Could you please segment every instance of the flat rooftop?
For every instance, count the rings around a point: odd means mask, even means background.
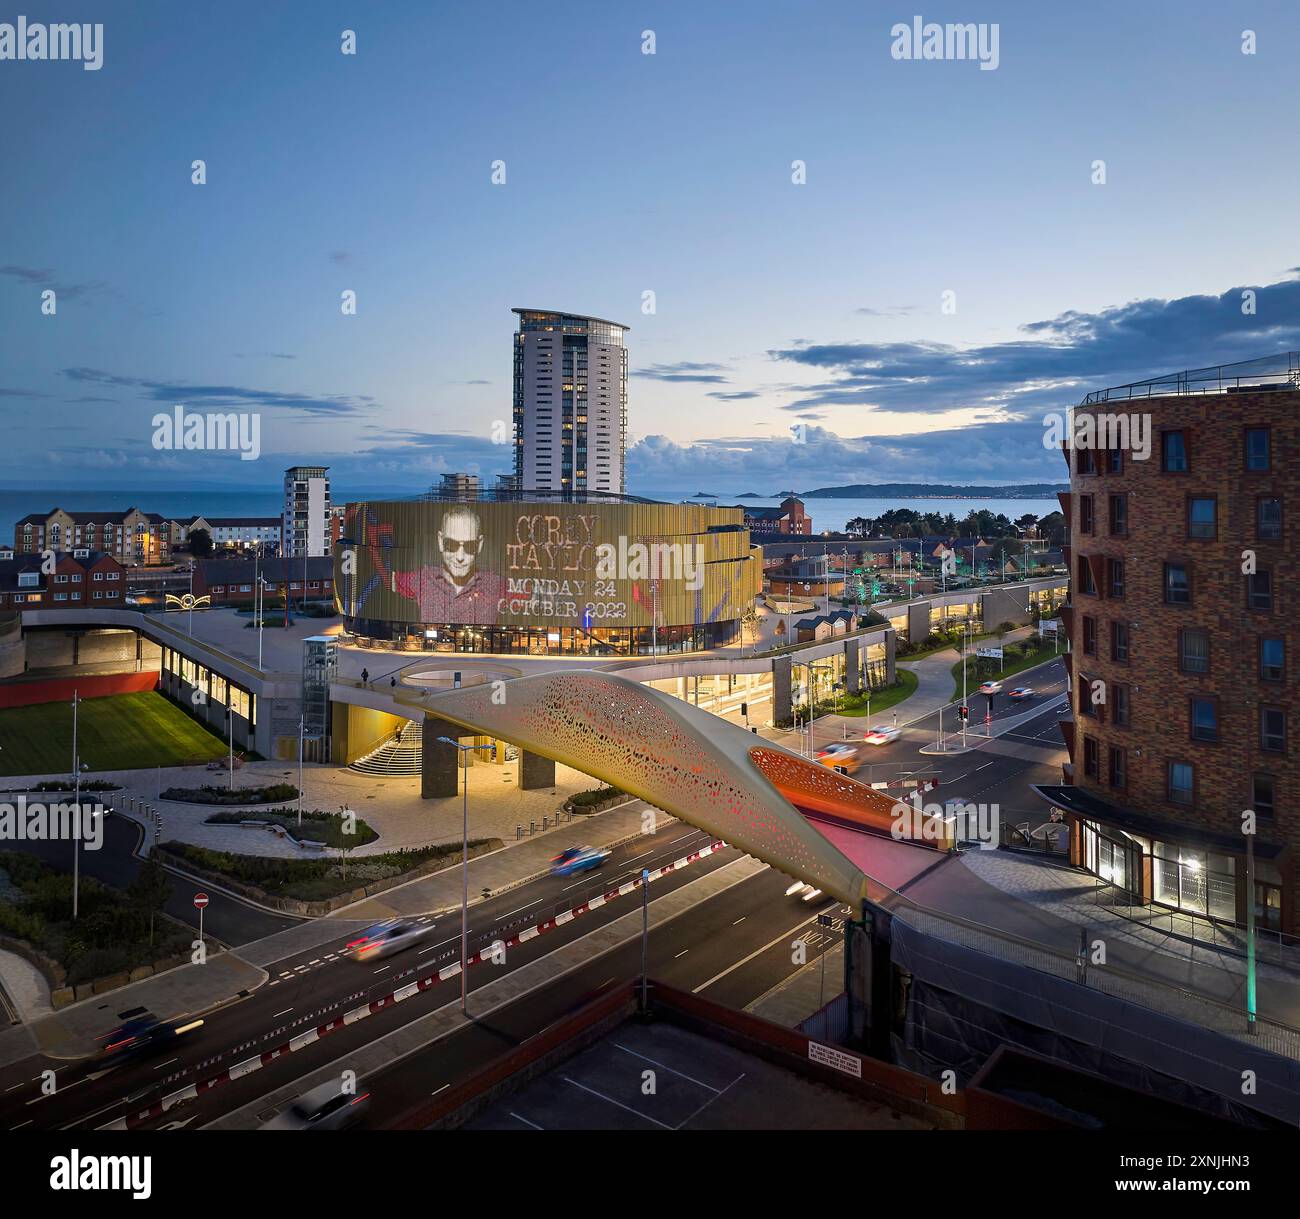
[[[1089,393],[1083,400],[1082,405],[1136,398],[1173,395],[1256,392],[1300,390],[1300,352],[1281,352],[1250,360],[1174,372]]]
[[[666,1022],[643,1023],[631,1018],[573,1057],[498,1100],[463,1128],[474,1130],[845,1130],[924,1130],[937,1128],[924,1120],[829,1087],[726,1044]]]

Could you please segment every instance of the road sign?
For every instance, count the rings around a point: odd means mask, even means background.
[[[1048,620],[1042,620],[1040,623],[1040,633],[1050,633],[1055,634],[1059,626],[1059,620],[1053,619]]]
[[[209,898],[206,893],[200,892],[194,895],[193,902],[194,906],[201,910],[209,904]]]
[[[976,653],[977,657],[982,657],[993,658],[1001,660],[1003,657],[1003,649],[1000,647],[976,647]]]

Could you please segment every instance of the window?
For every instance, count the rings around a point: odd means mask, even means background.
[[[1209,636],[1206,630],[1198,628],[1189,628],[1179,631],[1179,669],[1184,672],[1193,673],[1206,673],[1209,669]]]
[[[1261,638],[1259,642],[1259,678],[1264,681],[1277,682],[1284,680],[1285,670],[1285,641],[1283,637],[1266,637]]]
[[[1109,533],[1114,536],[1126,536],[1128,532],[1127,494],[1118,494],[1109,496]]]
[[[1270,430],[1266,427],[1246,428],[1244,442],[1245,440],[1244,464],[1245,470],[1254,472],[1270,470],[1271,462],[1271,445]]]
[[[1081,555],[1078,559],[1078,585],[1081,593],[1095,596],[1097,592],[1096,586],[1091,567],[1086,556]]]
[[[1094,498],[1092,494],[1079,495],[1079,527],[1081,533],[1091,535],[1095,533],[1094,505]]]
[[[1256,611],[1266,611],[1272,609],[1271,584],[1271,571],[1264,569],[1247,576],[1247,608]]]
[[[1282,536],[1282,500],[1276,497],[1260,497],[1257,501],[1257,513],[1256,528],[1257,538],[1261,540],[1280,540]]]
[[[1123,598],[1125,594],[1125,567],[1124,560],[1111,558],[1108,562],[1109,578],[1108,595],[1112,598]]]
[[[1128,663],[1129,655],[1129,627],[1127,622],[1119,621],[1111,621],[1111,660],[1118,663]]]
[[[1112,448],[1107,451],[1107,472],[1113,474],[1122,474],[1124,466],[1123,457],[1123,450],[1119,448]]]
[[[104,578],[104,572],[95,572],[93,575],[93,580],[97,582],[102,582]]]
[[[1110,695],[1112,702],[1112,713],[1113,721],[1116,726],[1125,727],[1129,726],[1130,720],[1130,701],[1129,688],[1127,684],[1116,683],[1110,686]]]
[[[1218,742],[1218,725],[1217,704],[1215,699],[1206,697],[1195,697],[1191,700],[1190,723],[1190,735],[1195,740],[1205,742]]]
[[[1093,718],[1097,718],[1097,711],[1092,699],[1092,687],[1090,679],[1080,674],[1079,681],[1078,706],[1079,714]]]
[[[1286,715],[1283,709],[1274,707],[1264,706],[1260,708],[1260,749],[1267,752],[1286,752]]]
[[[1123,748],[1112,746],[1109,749],[1109,782],[1112,787],[1121,788],[1126,787],[1126,752]]]
[[[1167,772],[1167,797],[1171,802],[1188,805],[1193,802],[1194,792],[1194,771],[1191,764],[1183,762],[1169,762]]]
[[[1187,501],[1187,537],[1198,539],[1214,539],[1217,535],[1217,505],[1214,497],[1189,497]]]
[[[1096,475],[1096,465],[1093,450],[1086,448],[1077,449],[1076,469],[1080,475]]]
[[[1189,572],[1186,563],[1165,563],[1164,568],[1164,603],[1172,605],[1189,605],[1191,601]]]
[[[1084,616],[1082,620],[1082,650],[1085,654],[1096,655],[1096,620],[1090,616]]]
[[[1182,431],[1168,431],[1161,434],[1162,471],[1172,473],[1184,473],[1188,471],[1189,465],[1185,436]]]
[[[1275,816],[1276,806],[1276,784],[1273,776],[1256,774],[1252,776],[1252,795],[1251,806],[1260,819],[1271,819]]]
[[[1084,737],[1084,770],[1086,776],[1094,779],[1099,778],[1099,748],[1097,740],[1091,737]]]

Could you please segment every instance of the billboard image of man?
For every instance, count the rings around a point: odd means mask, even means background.
[[[427,623],[486,625],[495,623],[498,602],[505,592],[505,581],[499,573],[479,568],[484,542],[478,515],[469,507],[454,507],[445,512],[436,535],[438,564],[426,564],[416,570],[391,572],[391,589],[400,595],[415,600],[420,608],[420,621]]]

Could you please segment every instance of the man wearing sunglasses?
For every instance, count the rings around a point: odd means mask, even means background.
[[[497,573],[479,570],[478,565],[484,542],[477,514],[467,507],[451,508],[443,517],[435,538],[441,565],[427,564],[417,571],[393,572],[393,591],[419,602],[421,622],[428,624],[457,624],[488,625],[496,622],[498,602],[505,592],[505,580]]]

